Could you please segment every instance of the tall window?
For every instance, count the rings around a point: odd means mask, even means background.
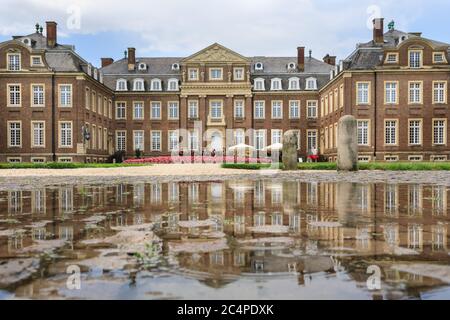
[[[116,90],[119,91],[126,91],[128,90],[127,85],[127,81],[123,79],[118,79],[120,80],[117,80],[116,86]]]
[[[369,83],[364,83],[366,82],[362,83],[357,83],[357,103],[360,104],[369,104]]]
[[[178,131],[174,130],[176,131],[169,131],[169,151],[178,150],[179,148],[179,135]]]
[[[415,103],[419,104],[422,103],[422,83],[420,82],[410,82],[409,85],[409,103],[413,104]]]
[[[140,130],[133,132],[133,142],[134,150],[137,150],[144,151],[144,131]]]
[[[234,133],[234,143],[235,145],[244,144],[245,142],[245,133],[243,129],[236,129]]]
[[[306,90],[317,90],[317,79],[313,78],[308,78],[306,81]]]
[[[234,80],[237,81],[235,80],[239,81],[244,80],[244,68],[234,68]]]
[[[272,79],[271,82],[271,90],[282,90],[282,88],[281,79],[275,78],[277,79]]]
[[[45,105],[44,96],[44,85],[32,85],[32,106],[38,106],[40,107]]]
[[[116,105],[116,119],[126,119],[126,103],[124,102],[117,102]]]
[[[434,103],[439,104],[447,103],[446,102],[446,82],[434,82],[433,87],[433,97]]]
[[[295,119],[301,118],[300,117],[300,101],[291,101],[289,102],[290,108],[290,118]]]
[[[307,104],[307,117],[310,118],[317,118],[317,101],[308,101]]]
[[[161,103],[159,102],[152,102],[151,105],[151,118],[154,119],[161,119]]]
[[[317,149],[317,131],[315,130],[309,130],[307,133],[307,137],[308,151],[310,151],[313,149]]]
[[[397,121],[393,120],[389,120],[385,121],[385,144],[388,145],[396,145],[397,143]]]
[[[60,125],[60,147],[72,147],[72,123],[70,122],[61,122]]]
[[[397,102],[397,82],[386,82],[385,87],[385,93],[386,97],[385,98],[386,104],[396,104]]]
[[[134,79],[134,86],[133,90],[136,91],[144,91],[144,80],[140,79],[136,79],[135,81]]]
[[[265,117],[265,102],[263,101],[256,101],[255,103],[255,107],[254,118],[257,119],[264,119]]]
[[[190,130],[188,136],[188,140],[189,144],[188,146],[189,150],[191,150],[195,151],[199,149],[199,138],[198,131],[196,130]]]
[[[222,102],[218,101],[212,101],[211,104],[211,118],[216,119],[221,119],[222,117]]]
[[[137,120],[141,120],[144,119],[144,112],[143,103],[141,102],[135,102],[133,106],[133,118]]]
[[[70,85],[60,85],[60,107],[71,107],[72,105],[72,86]]]
[[[126,151],[126,131],[117,131],[116,134],[116,151]]]
[[[8,146],[11,147],[21,147],[22,143],[21,134],[21,122],[9,122],[9,137],[8,135],[9,141]]]
[[[188,104],[189,104],[189,110],[188,114],[190,119],[198,119],[198,101],[196,100],[190,100]]]
[[[154,151],[161,151],[161,131],[152,131],[151,134],[151,150]]]
[[[8,103],[9,101],[9,106],[21,106],[21,86],[19,85],[13,84],[15,85],[8,85],[8,92],[9,96]]]
[[[282,114],[282,102],[280,101],[272,101],[272,119],[282,119],[283,115]]]
[[[369,121],[365,120],[358,120],[357,124],[358,134],[358,145],[368,145],[369,143]]]
[[[409,123],[409,144],[414,145],[420,145],[421,143],[421,120],[410,120]]]
[[[242,100],[236,100],[234,103],[234,117],[240,119],[244,118],[244,101]]]
[[[32,143],[32,147],[44,147],[45,145],[45,122],[32,122],[32,136],[33,138]]]
[[[281,144],[282,142],[282,130],[272,130],[272,134],[271,141],[272,144]]]
[[[438,119],[440,120],[433,120],[433,144],[438,145],[444,145],[446,141],[446,121],[442,119]]]
[[[178,84],[178,80],[176,79],[170,79],[168,83],[168,87],[169,91],[178,91],[179,89]]]
[[[289,90],[298,90],[300,89],[299,80],[298,78],[290,78],[289,81]]]
[[[420,68],[422,65],[422,60],[421,62],[422,55],[422,51],[410,51],[409,54],[409,66],[412,68]]]
[[[178,119],[179,117],[179,106],[178,102],[169,102],[169,119]]]
[[[8,70],[11,71],[20,71],[21,69],[21,55],[19,54],[8,54]]]
[[[265,142],[265,130],[255,130],[255,146],[256,150],[261,150],[266,147]]]

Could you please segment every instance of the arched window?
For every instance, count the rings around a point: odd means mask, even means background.
[[[118,81],[117,79],[116,90],[119,91],[126,91],[128,90],[127,85],[127,81],[124,79],[119,79]]]
[[[289,90],[300,90],[300,85],[299,78],[295,77],[289,79]]]
[[[144,80],[142,79],[135,79],[134,81],[133,90],[136,91],[144,91],[145,89],[144,84]]]
[[[258,78],[254,80],[254,90],[260,91],[264,91],[265,89],[265,82],[263,78]]]
[[[168,90],[171,91],[177,91],[179,90],[178,79],[169,79],[168,82]]]
[[[256,71],[260,71],[264,70],[264,64],[261,62],[257,62],[254,67]]]
[[[151,90],[154,91],[162,91],[162,87],[161,80],[159,79],[152,79],[151,82]]]
[[[280,90],[282,90],[282,84],[281,79],[277,78],[273,78],[275,79],[271,79],[271,90],[275,91]]]
[[[306,81],[306,90],[317,90],[317,80],[318,79],[310,77],[312,78],[307,78]]]

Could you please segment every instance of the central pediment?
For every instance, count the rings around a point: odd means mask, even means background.
[[[182,60],[182,63],[240,63],[244,64],[251,63],[249,59],[221,45],[216,43],[186,58]]]

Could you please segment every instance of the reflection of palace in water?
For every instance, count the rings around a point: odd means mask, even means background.
[[[7,245],[4,237],[0,237],[0,258],[32,244],[33,240],[59,239],[75,241],[88,237],[90,232],[83,220],[95,214],[105,215],[107,219],[100,223],[103,227],[131,225],[153,222],[165,240],[165,247],[168,252],[177,244],[208,239],[212,245],[210,250],[178,254],[178,263],[182,269],[201,273],[239,275],[262,273],[281,273],[327,271],[336,267],[323,257],[366,256],[372,258],[387,256],[415,256],[419,259],[434,260],[448,260],[448,191],[446,187],[411,184],[398,185],[393,184],[309,183],[262,180],[201,183],[159,183],[109,186],[105,187],[90,186],[86,187],[70,186],[48,189],[37,189],[30,191],[9,191],[0,193],[0,221],[10,221]],[[214,243],[225,241],[225,246],[214,251]],[[191,222],[192,227],[181,227],[179,222]],[[25,232],[26,226],[31,227],[31,233]],[[394,276],[390,270],[385,277]]]

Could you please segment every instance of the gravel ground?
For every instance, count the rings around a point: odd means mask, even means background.
[[[171,164],[169,165],[157,165],[145,167],[101,168],[75,169],[63,169],[59,170],[47,169],[26,169],[0,170],[0,190],[9,190],[13,188],[33,188],[47,186],[70,184],[98,184],[135,183],[139,182],[148,183],[156,181],[162,182],[181,181],[215,181],[248,179],[293,180],[305,182],[343,182],[366,183],[410,183],[433,184],[450,186],[450,171],[363,171],[352,173],[345,173],[333,171],[302,171],[288,172],[267,170],[255,171],[248,170],[222,169],[219,164]]]

